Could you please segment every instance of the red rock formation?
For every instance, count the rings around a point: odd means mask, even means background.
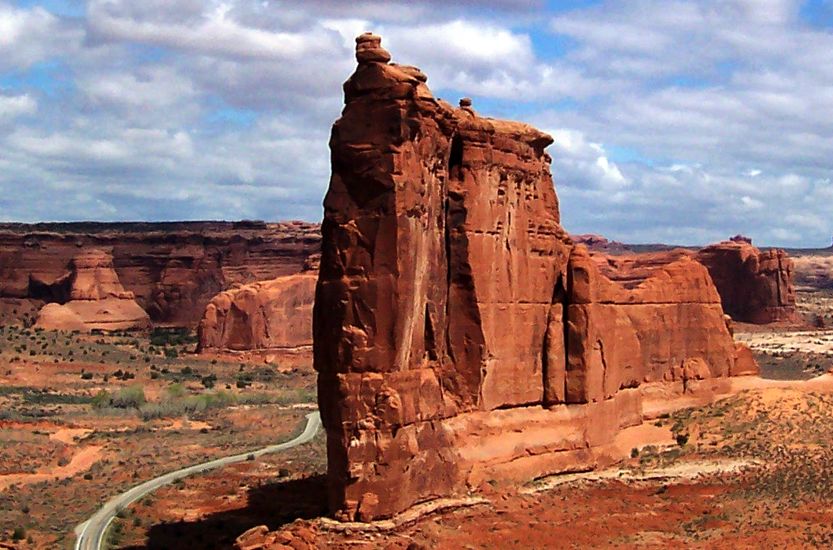
[[[268,281],[253,283],[220,293],[209,303],[199,326],[199,350],[265,350],[307,348],[312,347],[312,311],[317,273],[305,273],[286,276]]]
[[[78,254],[73,260],[72,281],[70,293],[70,300],[103,300],[108,298],[127,299],[131,300],[135,299],[135,295],[131,292],[126,291],[119,280],[114,267],[112,255],[102,250],[92,249]]]
[[[688,258],[662,267],[630,289],[604,278],[583,247],[575,247],[560,225],[558,205],[544,149],[553,139],[528,125],[479,117],[465,99],[458,110],[432,96],[417,68],[390,64],[377,36],[363,35],[357,39],[357,70],[344,85],[346,107],[331,131],[332,175],[325,203],[321,265],[314,311],[314,355],[319,377],[319,406],[327,433],[331,508],[341,517],[365,520],[392,515],[419,501],[462,493],[486,480],[524,479],[577,467],[593,467],[610,461],[609,448],[620,428],[642,421],[640,385],[653,382],[689,392],[732,373],[737,352],[724,320],[717,293],[704,267]]]
[[[753,323],[794,322],[798,319],[795,306],[794,264],[785,251],[777,249],[762,251],[753,246],[747,237],[736,236],[727,241],[707,247],[697,252],[680,248],[663,251],[612,256],[594,252],[593,257],[603,275],[628,287],[636,285],[658,269],[685,256],[690,256],[706,266],[721,298],[723,309],[736,321]]]
[[[590,251],[597,252],[603,252],[609,254],[620,254],[629,252],[629,248],[626,244],[616,241],[612,241],[601,235],[595,234],[571,234],[570,237],[573,242],[577,244],[584,244]]]
[[[669,264],[683,259],[692,257],[691,251],[680,248],[666,251],[652,252],[634,254],[610,255],[591,250],[591,255],[601,273],[607,278],[629,288],[634,288],[661,269]]]
[[[708,268],[722,299],[724,311],[737,321],[761,324],[775,322],[795,322],[798,318],[795,305],[794,267],[792,261],[784,250],[774,249],[762,251],[753,246],[748,238],[736,237],[731,240],[707,247],[696,253],[696,258]]]
[[[112,256],[106,251],[94,249],[82,252],[73,259],[71,272],[61,278],[71,281],[69,293],[70,301],[62,305],[55,303],[47,304],[39,314],[36,326],[49,330],[125,330],[150,328],[150,319],[147,313],[136,303],[134,293],[124,290],[114,269]]]
[[[0,300],[28,300],[35,303],[52,302],[63,304],[70,300],[69,264],[79,251],[97,247],[112,250],[115,269],[124,288],[134,293],[138,302],[158,324],[196,326],[208,303],[217,293],[234,285],[269,279],[300,272],[308,256],[320,251],[319,225],[300,222],[269,224],[254,222],[225,223],[221,222],[185,222],[178,223],[104,224],[40,224],[33,226],[10,224],[0,224]],[[15,306],[21,313],[26,308]]]

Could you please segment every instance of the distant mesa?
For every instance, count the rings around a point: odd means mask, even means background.
[[[736,236],[722,242],[697,250],[678,248],[643,253],[623,252],[617,248],[607,247],[605,238],[586,239],[593,247],[593,257],[599,268],[606,276],[630,288],[634,288],[660,268],[683,257],[691,257],[705,266],[720,296],[723,309],[734,321],[759,324],[800,322],[796,307],[795,264],[786,251],[780,249],[760,250],[752,245],[748,237]]]
[[[799,321],[796,305],[796,291],[794,278],[795,266],[787,252],[781,249],[758,250],[747,237],[737,236],[727,241],[709,246],[699,251],[695,257],[707,267],[721,296],[724,311],[737,321],[759,324],[782,322],[794,323]]]

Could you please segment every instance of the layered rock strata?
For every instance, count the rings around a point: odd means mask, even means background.
[[[612,460],[608,450],[620,428],[642,422],[642,386],[662,383],[680,393],[709,388],[735,371],[739,354],[725,322],[719,297],[705,267],[687,256],[661,268],[631,288],[605,279],[584,247],[574,245],[561,226],[547,148],[553,138],[527,125],[479,117],[468,100],[456,108],[432,96],[423,73],[414,67],[391,64],[377,36],[367,34],[357,38],[357,70],[344,85],[346,107],[331,131],[332,175],[325,203],[321,262],[314,311],[314,364],[319,373],[319,405],[327,435],[330,506],[339,518],[366,520],[390,516],[420,501],[463,493],[485,480],[525,479],[578,467],[594,467]]]
[[[71,270],[60,277],[69,283],[68,293],[70,300],[64,304],[51,303],[44,306],[39,313],[36,326],[50,330],[128,330],[150,328],[150,317],[138,304],[133,293],[125,290],[121,284],[114,268],[112,256],[107,251],[94,249],[79,253],[71,263]]]
[[[70,282],[67,278],[69,264],[80,251],[98,247],[112,251],[115,272],[125,289],[134,293],[137,301],[151,316],[154,322],[167,325],[196,327],[208,303],[218,292],[234,286],[301,272],[308,257],[321,249],[319,225],[300,222],[268,224],[260,222],[179,222],[175,223],[104,224],[90,223],[21,225],[17,224],[0,224],[0,300],[29,302],[33,304],[54,303],[63,304],[70,300]],[[15,305],[13,309],[23,312],[26,308]]]

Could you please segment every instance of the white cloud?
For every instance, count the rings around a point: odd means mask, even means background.
[[[81,33],[71,26],[65,25],[55,16],[43,8],[37,7],[30,10],[16,8],[0,0],[0,70],[25,68],[52,55],[70,53],[78,47],[81,39]]]
[[[191,80],[171,67],[153,66],[135,68],[130,71],[91,73],[82,77],[78,82],[79,87],[94,106],[99,107],[104,104],[145,113],[147,109],[165,109],[194,98],[197,92]]]
[[[291,32],[258,28],[242,24],[233,18],[231,4],[218,4],[197,14],[192,9],[185,13],[190,16],[179,21],[157,18],[149,20],[142,17],[149,15],[148,11],[137,12],[135,6],[129,6],[124,2],[109,0],[93,0],[88,7],[88,21],[91,32],[100,39],[127,41],[158,45],[210,55],[281,60],[301,60],[308,55],[333,50],[332,35],[314,32]]]
[[[823,115],[833,109],[833,33],[802,21],[797,0],[663,0],[605,1],[548,15],[545,3],[519,0],[300,2],[248,0],[90,0],[82,17],[62,17],[40,7],[22,8],[0,0],[0,77],[9,74],[0,91],[0,167],[0,211],[14,219],[259,217],[319,219],[328,173],[327,133],[342,107],[341,85],[354,68],[354,36],[367,30],[381,33],[396,62],[422,67],[436,95],[455,101],[451,94],[475,96],[475,108],[484,115],[519,119],[554,131],[553,168],[567,230],[602,233],[626,241],[706,242],[742,232],[765,244],[828,244],[833,230],[830,160],[833,156],[833,121]],[[26,183],[27,197],[12,192]]]
[[[0,95],[0,122],[12,119],[22,115],[27,115],[34,114],[37,110],[37,104],[36,100],[26,94],[17,96],[6,96]]]
[[[628,181],[622,173],[616,163],[610,161],[604,148],[601,144],[592,142],[586,139],[585,135],[579,131],[563,128],[549,131],[555,141],[551,148],[551,154],[553,158],[553,170],[559,186],[577,187],[585,189],[604,189],[610,191],[615,191],[628,185]]]

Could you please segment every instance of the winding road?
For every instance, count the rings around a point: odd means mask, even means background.
[[[263,455],[289,449],[303,444],[312,440],[321,426],[320,414],[314,411],[306,416],[307,422],[303,432],[292,440],[253,451],[222,458],[174,471],[143,483],[111,499],[88,520],[75,528],[76,539],[75,550],[100,550],[103,546],[105,535],[110,524],[119,512],[151,492],[161,487],[185,477],[247,460],[252,455],[259,457]]]

